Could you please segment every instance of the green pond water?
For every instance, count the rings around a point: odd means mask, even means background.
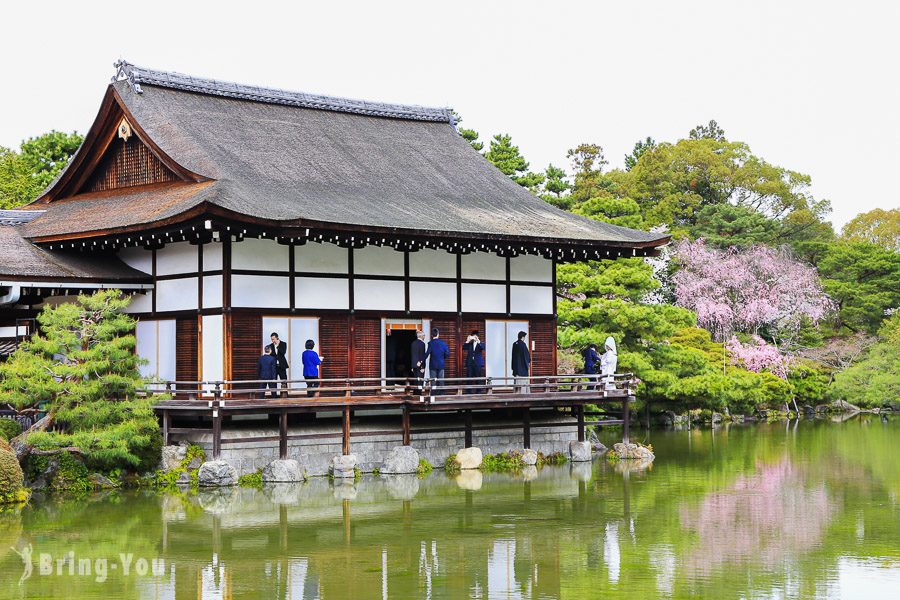
[[[38,498],[22,510],[0,513],[0,598],[528,598],[900,598],[900,418],[887,422],[876,416],[843,422],[807,421],[638,434],[658,452],[652,467],[595,460],[593,464],[567,465],[513,475],[466,473],[454,479],[437,470],[426,479],[365,476],[356,483],[336,486],[322,477],[300,485],[173,494],[130,491],[74,497]],[[19,552],[29,555],[32,564],[28,579]]]

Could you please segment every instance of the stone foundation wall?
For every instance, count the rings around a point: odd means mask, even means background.
[[[243,427],[222,428],[223,443],[220,458],[234,466],[240,475],[254,472],[278,457],[279,442],[238,441],[242,439],[264,436],[277,436],[277,427],[267,425],[252,427],[245,423]],[[288,440],[288,457],[299,461],[310,477],[327,475],[333,456],[341,454],[340,422],[336,419],[289,427],[289,435],[334,433],[335,437],[326,439]],[[402,444],[399,422],[386,423],[361,418],[352,422],[351,433],[395,429],[398,433],[389,435],[352,436],[350,452],[357,456],[359,468],[366,473],[380,467],[391,449]],[[464,447],[464,432],[434,433],[415,433],[416,427],[429,428],[462,426],[462,421],[455,417],[431,418],[427,419],[414,415],[411,445],[435,467],[442,467],[447,457]],[[578,439],[573,417],[555,414],[551,417],[532,417],[531,448],[542,453],[568,452],[569,442]],[[475,427],[489,425],[509,425],[510,429],[487,431],[473,431],[473,445],[482,449],[485,455],[523,449],[523,435],[521,419],[475,418],[472,423]],[[190,434],[173,437],[173,443],[189,442],[201,445],[211,458],[212,448],[211,434]],[[569,424],[565,426],[553,426],[553,424]],[[534,426],[545,423],[551,426]]]

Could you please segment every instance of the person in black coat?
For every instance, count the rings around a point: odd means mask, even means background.
[[[484,353],[484,345],[479,338],[477,329],[468,336],[464,346],[465,354],[466,377],[479,379],[476,381],[467,382],[466,386],[480,385],[481,381],[484,377],[485,368]],[[483,393],[482,389],[475,387],[467,387],[464,393]]]
[[[415,381],[416,388],[420,388],[423,386],[425,373],[426,353],[427,347],[424,341],[425,333],[422,331],[417,331],[417,338],[411,343],[411,352],[410,356],[411,368]]]
[[[265,347],[271,350],[272,355],[276,361],[276,372],[277,378],[282,380],[282,388],[287,385],[283,382],[287,380],[287,372],[289,365],[287,358],[287,344],[280,340],[278,333],[274,332],[270,336],[271,343]]]
[[[527,343],[524,341],[527,335],[526,331],[519,331],[517,340],[512,347],[511,363],[512,371],[517,391],[521,393],[528,393],[528,378],[530,374],[530,368],[531,358]]]
[[[276,376],[277,372],[276,366],[277,362],[271,351],[271,347],[265,346],[264,353],[258,360],[258,380],[262,381],[260,387],[262,390],[260,397],[265,398],[267,389],[277,390]],[[272,392],[273,396],[276,395],[276,392]]]

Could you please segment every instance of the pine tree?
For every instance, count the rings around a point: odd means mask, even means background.
[[[100,467],[112,468],[126,466],[149,470],[158,461],[161,440],[152,400],[137,392],[145,383],[139,372],[140,359],[135,353],[134,319],[122,312],[130,300],[117,290],[104,290],[91,295],[80,295],[75,302],[46,307],[38,318],[40,333],[24,343],[0,368],[0,400],[19,408],[40,408],[47,412],[56,430],[30,433],[27,443],[43,449],[76,447],[88,460]]]
[[[529,164],[521,153],[518,147],[512,144],[510,134],[496,134],[491,141],[489,150],[483,155],[502,172],[520,185],[534,191],[544,182],[544,175],[528,171]]]

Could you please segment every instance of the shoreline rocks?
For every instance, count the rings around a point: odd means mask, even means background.
[[[238,479],[236,469],[226,461],[222,460],[216,460],[214,461],[208,461],[202,464],[198,473],[198,486],[203,487],[225,487],[237,485]]]

